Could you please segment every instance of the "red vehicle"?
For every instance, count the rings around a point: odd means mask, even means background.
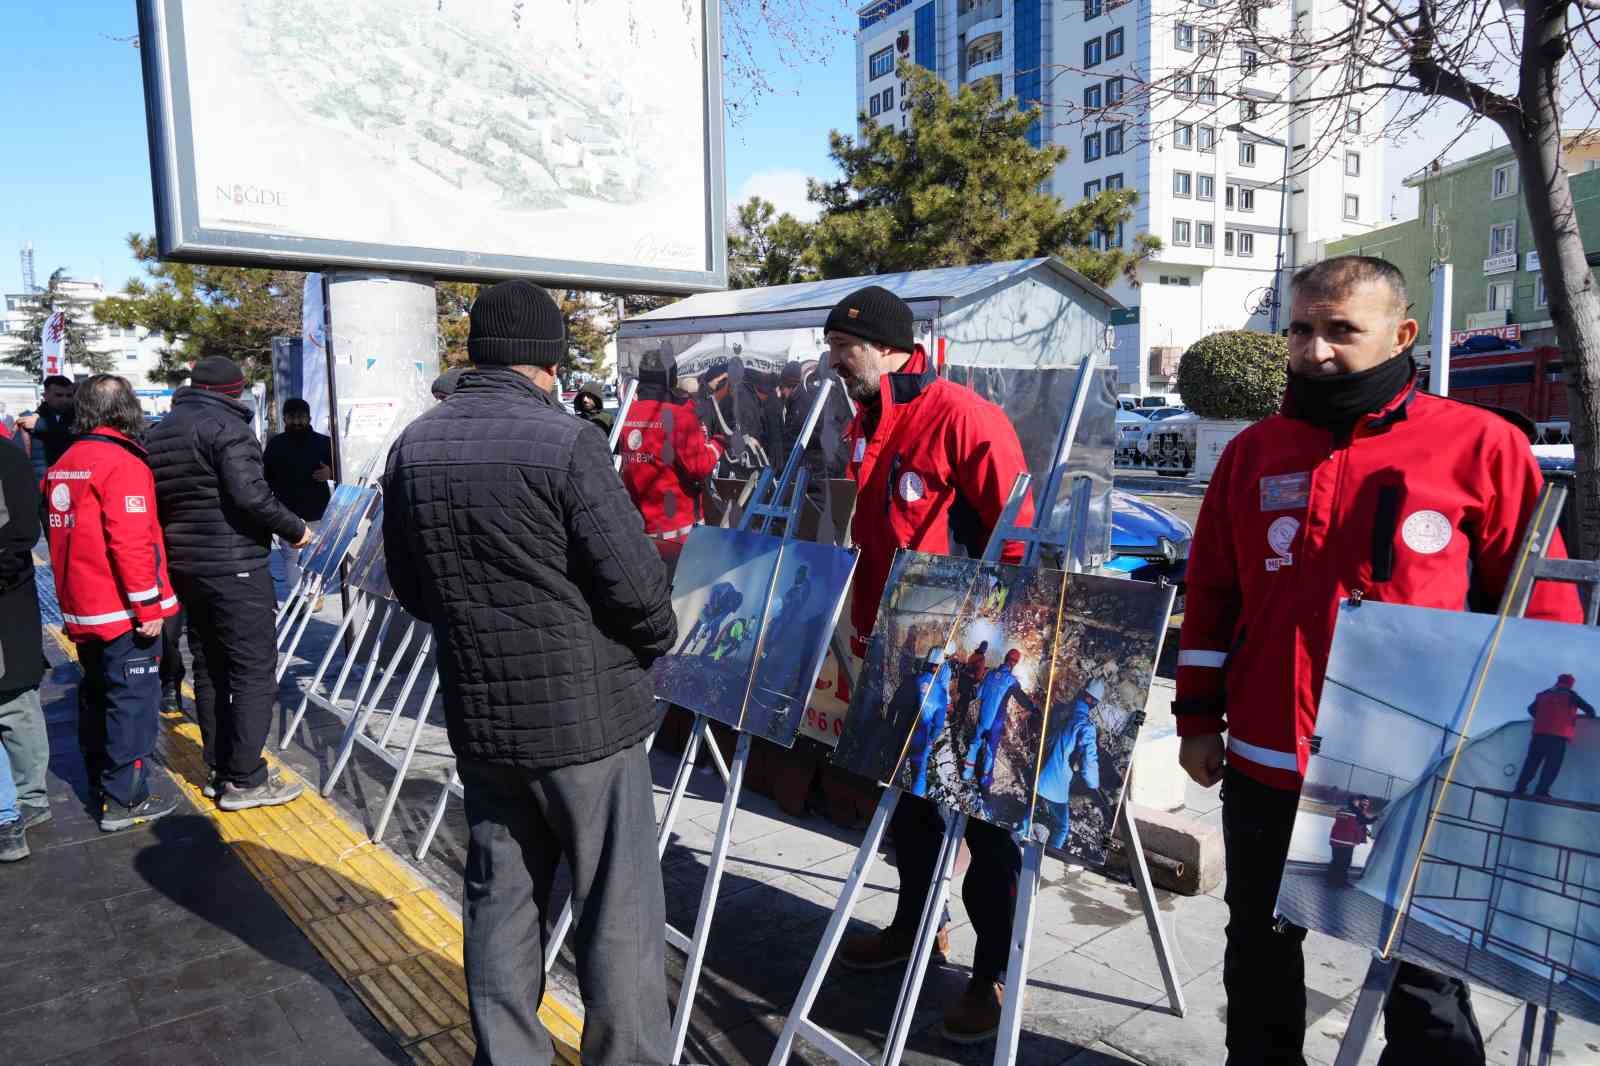
[[[1538,424],[1543,442],[1557,444],[1566,440],[1569,424],[1567,391],[1563,376],[1563,352],[1555,347],[1514,347],[1496,351],[1464,352],[1459,347],[1452,352],[1450,363],[1449,393],[1451,397],[1519,412]]]

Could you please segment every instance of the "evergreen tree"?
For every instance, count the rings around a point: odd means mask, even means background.
[[[803,260],[811,238],[811,226],[796,219],[787,212],[780,214],[774,204],[760,197],[752,197],[738,207],[735,221],[728,231],[729,287],[735,289],[766,287],[813,280],[816,274]]]
[[[3,358],[4,363],[21,368],[36,380],[41,376],[43,362],[42,333],[48,319],[58,310],[63,313],[64,351],[69,373],[102,373],[115,371],[115,358],[108,353],[89,350],[88,344],[93,328],[79,308],[75,308],[63,289],[62,283],[66,280],[65,268],[59,268],[50,275],[46,288],[37,293],[26,309],[27,313],[20,332],[21,346],[7,351]],[[14,331],[11,336],[20,336]]]
[[[859,139],[834,131],[830,137],[830,154],[844,176],[833,182],[810,181],[808,197],[823,209],[804,260],[823,277],[843,277],[1055,255],[1096,282],[1106,286],[1161,246],[1157,238],[1143,234],[1123,242],[1126,247],[1106,247],[1105,234],[1114,234],[1131,219],[1137,192],[1116,189],[1069,207],[1043,187],[1067,153],[1059,146],[1033,147],[1028,133],[1037,116],[1002,98],[987,79],[951,94],[935,74],[903,61],[897,74],[904,83],[910,125],[905,131],[866,119]]]

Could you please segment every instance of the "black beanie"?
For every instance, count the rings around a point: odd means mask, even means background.
[[[825,331],[838,331],[882,346],[895,351],[910,352],[914,349],[913,316],[910,307],[896,295],[879,286],[868,286],[849,295],[833,307],[826,322]]]
[[[804,379],[803,369],[800,363],[792,361],[785,364],[780,376],[780,384],[786,387],[793,387],[801,385]]]
[[[245,382],[241,369],[234,361],[224,356],[209,356],[198,361],[191,370],[190,379],[192,386],[207,391],[237,397],[242,394]]]
[[[523,279],[513,279],[498,283],[479,296],[471,307],[468,352],[471,362],[480,366],[530,365],[549,368],[561,363],[566,347],[565,325],[559,307],[543,288]]]

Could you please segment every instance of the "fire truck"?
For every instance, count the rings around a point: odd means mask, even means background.
[[[1449,393],[1452,397],[1523,413],[1538,426],[1541,443],[1564,443],[1569,439],[1568,398],[1563,373],[1563,354],[1559,348],[1545,346],[1527,347],[1494,337],[1469,337],[1450,351]]]

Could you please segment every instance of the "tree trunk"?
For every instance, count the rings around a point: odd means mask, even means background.
[[[1523,191],[1554,325],[1563,351],[1577,473],[1576,483],[1579,542],[1568,547],[1573,557],[1600,558],[1600,290],[1586,260],[1562,149],[1560,83],[1566,15],[1566,4],[1530,2],[1525,19],[1519,90],[1520,115],[1510,115],[1500,123],[1518,160]]]

